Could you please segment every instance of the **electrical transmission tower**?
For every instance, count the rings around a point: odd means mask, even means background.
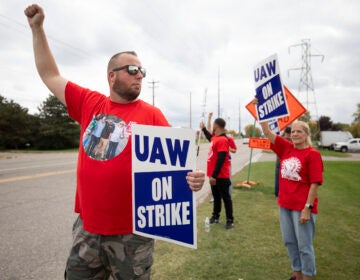
[[[302,66],[298,68],[293,68],[288,70],[288,76],[291,70],[301,70],[299,86],[298,91],[299,96],[302,91],[305,90],[306,96],[305,106],[310,113],[311,111],[310,106],[312,105],[314,108],[315,115],[313,115],[317,121],[319,117],[317,109],[316,102],[314,87],[311,70],[311,58],[316,56],[321,58],[322,63],[324,59],[324,55],[318,54],[311,54],[311,48],[310,39],[303,39],[300,44],[296,44],[291,46],[289,46],[288,50],[290,55],[290,49],[293,47],[301,47],[302,51]],[[313,96],[309,96],[311,92]]]

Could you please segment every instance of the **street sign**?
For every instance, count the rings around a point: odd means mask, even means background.
[[[250,137],[249,140],[249,145],[247,145],[251,148],[254,148],[270,150],[270,147],[271,143],[269,139],[265,138]]]

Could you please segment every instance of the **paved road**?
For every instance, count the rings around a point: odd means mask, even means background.
[[[73,212],[73,205],[75,189],[75,170],[77,157],[77,153],[12,154],[0,153],[0,280],[21,280],[25,279],[50,280],[63,279],[64,267],[71,241],[71,229],[75,216]],[[232,158],[232,173],[236,173],[248,163],[250,156],[250,149],[238,141],[238,151]],[[206,157],[209,144],[202,144],[197,162],[197,167],[202,170],[206,170]],[[253,150],[252,161],[257,161],[258,159],[274,161],[274,154],[262,153],[257,150]],[[210,189],[207,182],[201,191],[195,195],[199,204],[209,198]],[[354,155],[350,159],[360,159],[360,153]]]
[[[0,159],[0,280],[34,279],[62,279],[64,269],[65,257],[68,252],[71,240],[71,226],[75,216],[72,211],[74,198],[76,154],[72,153],[32,154],[10,156]]]
[[[77,153],[0,153],[0,280],[21,280],[25,279],[50,280],[63,279],[64,267],[71,241],[71,229],[75,216],[73,212],[73,207],[75,188],[75,173]],[[248,162],[250,155],[250,150],[238,141],[239,150],[233,157],[233,173],[237,172]],[[197,168],[206,171],[206,158],[209,144],[202,144],[197,162]],[[201,191],[196,194],[197,202],[200,203],[209,197],[210,189],[207,182]],[[259,156],[259,151],[253,150],[253,159]]]

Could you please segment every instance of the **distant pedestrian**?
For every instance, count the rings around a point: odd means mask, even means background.
[[[219,223],[221,208],[221,200],[224,201],[226,216],[226,223],[225,228],[229,229],[233,228],[234,219],[232,201],[229,190],[231,184],[230,173],[230,161],[229,156],[230,148],[230,144],[227,136],[225,127],[226,123],[222,118],[216,118],[213,124],[213,135],[205,128],[204,122],[200,124],[203,132],[206,137],[211,143],[208,155],[207,166],[207,174],[211,188],[212,194],[214,199],[212,215],[210,219],[210,224]]]

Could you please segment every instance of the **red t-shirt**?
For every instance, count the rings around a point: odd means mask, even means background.
[[[301,211],[304,207],[306,203],[311,184],[314,183],[322,184],[323,180],[323,172],[324,168],[321,156],[319,152],[311,147],[303,149],[295,149],[292,143],[279,136],[277,136],[274,144],[271,145],[271,149],[277,154],[280,159],[279,186],[278,205],[287,209]],[[313,205],[312,213],[318,213],[318,198],[316,198]]]
[[[229,142],[229,147],[235,150],[237,150],[237,147],[235,142],[233,138],[234,137],[228,136],[227,137],[227,138]]]
[[[135,124],[140,124],[162,126],[169,126],[168,122],[159,109],[141,100],[126,104],[121,104],[113,102],[105,95],[81,87],[69,81],[65,90],[66,102],[69,115],[81,125],[81,132],[77,171],[77,183],[75,203],[75,212],[79,213],[83,221],[83,228],[92,233],[106,235],[132,234],[132,203],[131,126]],[[111,133],[105,141],[102,137],[101,132],[105,127],[111,127]]]
[[[207,177],[211,177],[215,167],[218,157],[218,152],[226,152],[225,160],[223,164],[217,177],[218,178],[230,178],[230,171],[229,150],[229,141],[227,137],[223,136],[217,136],[213,135],[211,139],[211,142],[208,154],[207,165]]]

